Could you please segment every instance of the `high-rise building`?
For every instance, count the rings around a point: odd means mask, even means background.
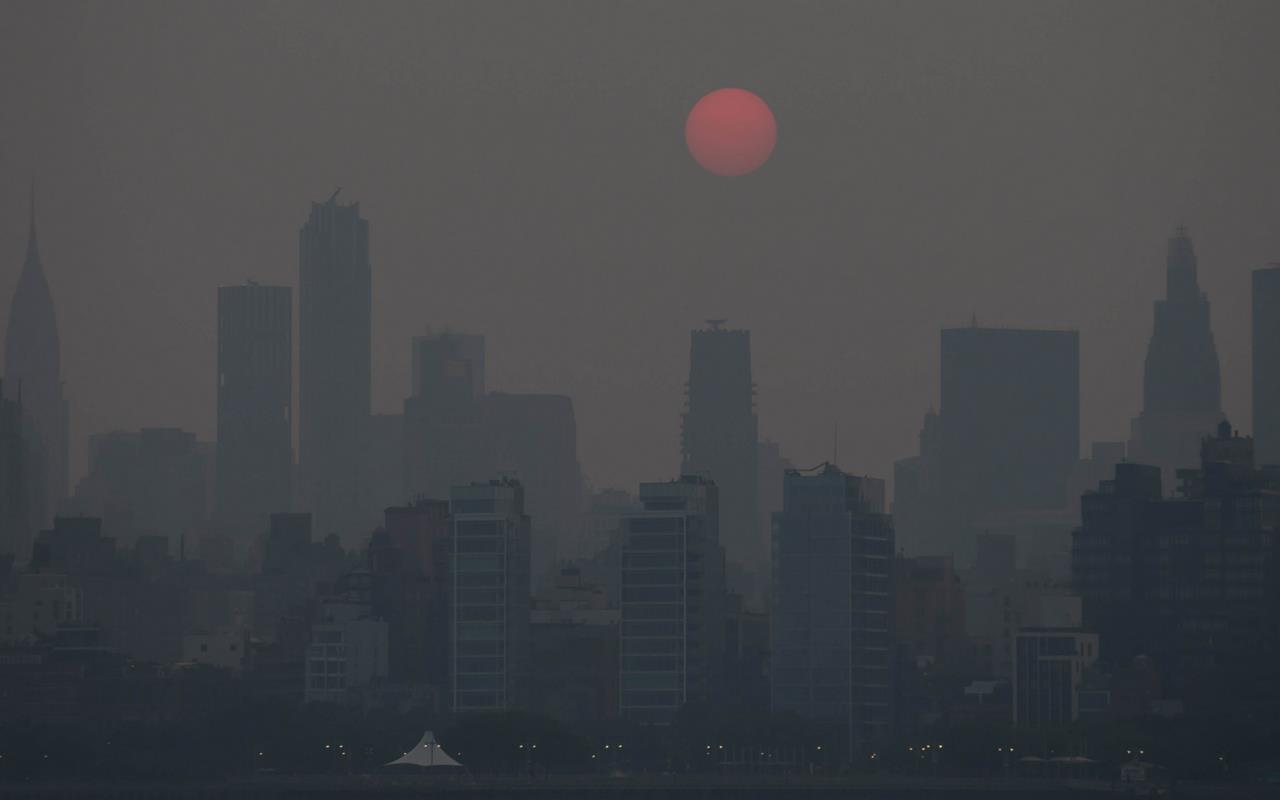
[[[1252,393],[1253,425],[1256,461],[1260,465],[1280,465],[1280,265],[1274,265],[1267,268],[1255,270],[1252,277]]]
[[[1066,508],[1066,486],[1079,457],[1079,333],[1072,331],[995,329],[974,327],[943,329],[941,337],[941,397],[939,466],[946,524],[956,530],[971,529],[985,515],[1002,512]],[[972,543],[967,536],[964,542],[952,542],[948,550],[968,554]]]
[[[221,524],[238,535],[258,535],[264,530],[270,513],[290,510],[292,495],[292,295],[291,288],[250,284],[218,288],[218,382],[216,482],[217,509]]]
[[[24,410],[24,429],[27,440],[28,507],[34,527],[46,525],[68,493],[69,406],[64,396],[60,362],[60,341],[52,294],[42,266],[37,242],[34,186],[31,193],[29,229],[25,260],[11,304],[5,343],[4,377],[11,398],[17,399]]]
[[[894,532],[891,518],[885,514],[884,483],[879,479],[852,476],[827,463],[813,472],[787,471],[784,487],[784,510],[774,516],[771,696],[774,712],[791,711],[809,719],[837,723],[848,731],[849,758],[865,760],[889,739],[893,717],[894,614],[893,603]]]
[[[22,409],[17,401],[6,395],[9,387],[0,379],[0,555],[12,555],[20,563],[30,557],[33,531],[28,505],[30,499],[25,471],[26,457],[26,444],[22,430]]]
[[[524,491],[517,481],[505,479],[454,487],[450,494],[452,537],[450,627],[452,709],[456,712],[491,711],[528,707],[530,653],[530,519],[524,512]]]
[[[1128,456],[1132,462],[1161,466],[1166,483],[1171,483],[1177,468],[1193,468],[1197,465],[1201,438],[1211,434],[1222,418],[1219,364],[1210,321],[1210,303],[1198,284],[1196,256],[1187,230],[1180,226],[1168,242],[1166,273],[1166,299],[1155,301],[1153,331],[1148,347],[1144,368],[1143,411],[1132,420]]]
[[[719,542],[719,513],[718,486],[700,476],[683,476],[679,480],[640,484],[640,498],[643,508],[624,517],[621,562],[621,624],[620,713],[624,718],[645,724],[669,724],[685,704],[705,706],[719,699],[724,662],[725,604],[724,551]]]
[[[299,471],[304,502],[314,515],[317,528],[322,532],[335,532],[348,541],[353,541],[375,522],[374,513],[363,500],[362,459],[365,453],[364,436],[370,414],[371,355],[371,276],[368,222],[360,216],[358,203],[338,205],[336,192],[325,202],[312,204],[310,217],[299,233]]]
[[[768,573],[768,545],[758,528],[757,509],[758,424],[754,406],[755,387],[751,376],[750,331],[722,329],[723,320],[711,320],[709,329],[691,331],[690,367],[687,388],[687,407],[682,420],[682,475],[699,475],[713,480],[719,490],[721,543],[730,562],[750,573]]]
[[[1200,470],[1179,470],[1182,483],[1177,497],[1162,498],[1161,470],[1154,466],[1120,462],[1113,478],[1082,498],[1082,526],[1075,532],[1072,556],[1072,578],[1075,591],[1083,598],[1085,626],[1100,633],[1101,656],[1111,667],[1124,666],[1140,655],[1149,657],[1164,675],[1166,689],[1191,707],[1197,696],[1217,708],[1223,692],[1236,692],[1258,703],[1274,686],[1274,662],[1280,647],[1280,546],[1280,476],[1274,468],[1257,469],[1253,462],[1253,440],[1236,435],[1224,420],[1216,435],[1203,439]]]

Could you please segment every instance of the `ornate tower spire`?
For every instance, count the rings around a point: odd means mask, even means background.
[[[7,383],[22,390],[25,428],[31,441],[33,471],[32,488],[37,495],[30,503],[36,525],[44,525],[66,493],[68,481],[67,468],[68,412],[62,385],[59,335],[53,299],[38,251],[34,180],[30,186],[29,231],[24,262],[11,304],[4,346],[4,378]]]

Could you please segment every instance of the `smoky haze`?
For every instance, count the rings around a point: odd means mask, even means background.
[[[254,280],[297,286],[299,226],[336,187],[369,218],[373,283],[373,410],[397,412],[409,389],[409,338],[432,326],[484,333],[491,389],[569,394],[575,403],[583,472],[600,487],[664,478],[676,473],[690,330],[711,316],[751,330],[761,432],[799,465],[828,459],[838,421],[842,467],[889,478],[893,459],[912,453],[923,413],[938,400],[938,328],[978,319],[981,324],[1080,329],[1082,441],[1124,438],[1141,402],[1141,376],[1154,299],[1163,294],[1165,239],[1183,221],[1194,236],[1222,363],[1225,412],[1248,427],[1248,272],[1280,257],[1280,194],[1276,150],[1280,125],[1280,5],[1180,3],[1162,2],[604,3],[0,3],[0,298],[10,298],[23,261],[28,180],[37,178],[41,252],[56,304],[73,422],[73,480],[82,470],[86,434],[167,423],[214,438],[215,286]],[[779,141],[770,163],[747,178],[719,179],[699,170],[684,150],[683,117],[704,92],[739,85],[763,96],[778,118]]]

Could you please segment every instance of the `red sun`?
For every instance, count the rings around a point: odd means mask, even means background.
[[[776,123],[770,107],[757,95],[740,88],[722,88],[705,95],[694,105],[686,120],[685,135],[689,151],[698,164],[711,173],[722,176],[739,176],[753,172],[767,161],[776,144]]]

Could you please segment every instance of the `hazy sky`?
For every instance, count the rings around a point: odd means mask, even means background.
[[[216,286],[245,280],[297,284],[297,232],[310,206],[341,185],[371,221],[375,409],[397,411],[408,388],[408,337],[435,325],[485,333],[490,386],[500,390],[569,393],[576,404],[582,465],[598,486],[673,476],[690,329],[712,316],[752,330],[761,432],[802,465],[826,459],[838,419],[843,466],[888,477],[893,459],[914,452],[921,416],[938,395],[938,328],[978,318],[981,324],[1080,328],[1083,440],[1123,438],[1138,406],[1152,301],[1163,288],[1164,241],[1178,221],[1190,225],[1213,310],[1227,412],[1242,429],[1249,426],[1248,272],[1280,255],[1280,2],[1071,2],[565,3],[0,3],[0,325],[23,259],[28,179],[39,179],[41,248],[58,311],[78,473],[87,433],[168,424],[214,436]],[[696,168],[683,147],[683,116],[701,94],[728,84],[753,89],[775,109],[780,137],[770,164],[748,178],[715,178]]]

